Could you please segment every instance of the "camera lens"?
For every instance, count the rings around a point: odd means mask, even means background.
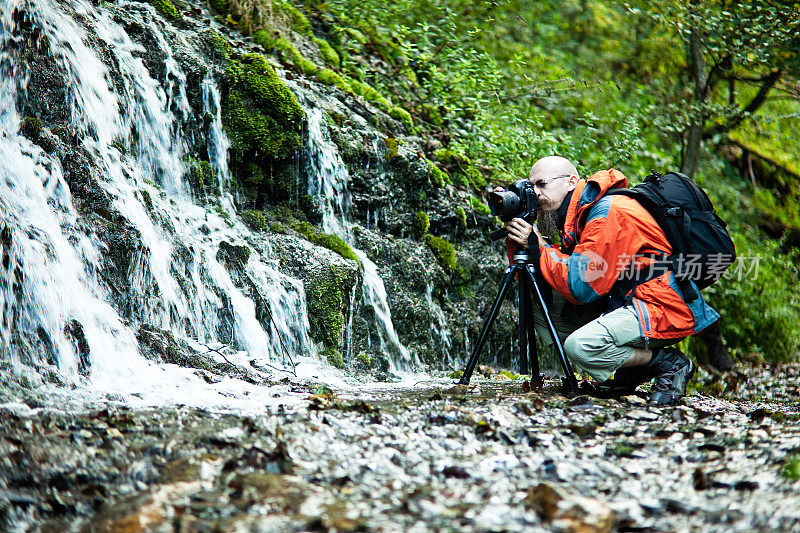
[[[491,213],[495,216],[499,217],[502,221],[506,222],[512,219],[520,211],[521,199],[515,192],[506,191],[500,192],[493,192],[489,194],[488,203]]]

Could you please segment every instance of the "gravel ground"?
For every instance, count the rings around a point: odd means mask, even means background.
[[[525,392],[521,381],[479,377],[468,387],[454,387],[447,379],[427,381],[412,388],[372,387],[341,391],[299,383],[280,386],[294,398],[254,416],[183,408],[133,410],[111,404],[69,413],[41,405],[9,404],[0,407],[0,517],[8,530],[81,531],[609,531],[621,530],[704,531],[800,530],[800,403],[800,365],[788,365],[702,378],[700,388],[716,390],[717,399],[696,391],[675,408],[647,407],[644,394],[615,399],[560,396],[556,381],[547,381],[543,392]]]

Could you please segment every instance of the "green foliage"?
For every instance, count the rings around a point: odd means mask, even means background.
[[[119,152],[121,156],[125,156],[127,153],[127,149],[121,140],[117,139],[113,141],[112,141],[111,145]]]
[[[430,227],[430,221],[428,215],[423,211],[418,211],[412,215],[411,234],[414,238],[420,239],[427,233]]]
[[[456,255],[452,244],[448,241],[442,238],[427,234],[425,236],[425,241],[442,268],[449,273],[453,271],[456,267]]]
[[[241,215],[244,221],[252,228],[257,230],[262,231],[266,229],[266,218],[263,212],[255,210],[246,210],[241,213]]]
[[[35,117],[27,117],[22,121],[21,131],[23,135],[32,140],[38,140],[41,134],[42,128],[42,124],[41,120]]]
[[[750,352],[761,352],[765,359],[772,361],[783,361],[796,360],[800,352],[800,295],[797,290],[800,273],[796,267],[800,262],[800,251],[794,250],[786,256],[780,251],[780,243],[768,240],[751,229],[744,233],[734,233],[733,237],[739,259],[726,273],[725,277],[704,292],[712,305],[724,316],[721,323],[722,335],[728,348],[737,359],[744,359]]]

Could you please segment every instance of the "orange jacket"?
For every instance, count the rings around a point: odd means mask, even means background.
[[[568,206],[561,247],[540,246],[540,270],[543,277],[554,289],[574,304],[588,304],[607,294],[620,276],[632,269],[649,268],[651,260],[636,254],[671,253],[671,248],[664,233],[649,213],[635,200],[622,195],[603,196],[608,189],[627,186],[627,179],[621,172],[612,169],[595,173],[587,180],[579,180]],[[672,272],[667,272],[636,287],[631,302],[639,316],[642,337],[664,339],[684,337],[698,332],[718,319],[719,315],[700,297],[687,304]]]

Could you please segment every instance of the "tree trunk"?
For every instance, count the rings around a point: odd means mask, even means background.
[[[692,178],[698,163],[705,122],[705,113],[703,108],[707,93],[707,73],[701,38],[698,27],[694,26],[691,32],[689,46],[689,59],[692,77],[694,81],[694,111],[691,123],[684,141],[683,160],[681,168],[681,172]]]

